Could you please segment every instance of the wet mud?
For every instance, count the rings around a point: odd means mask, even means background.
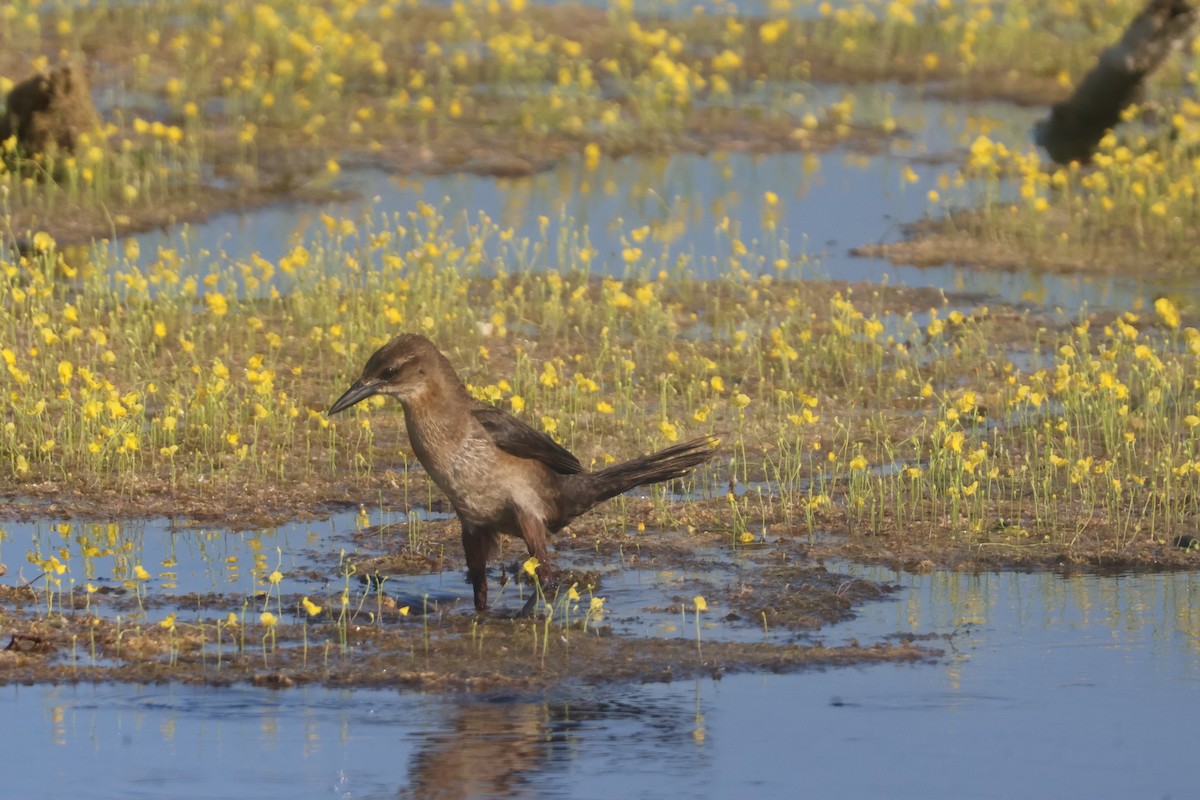
[[[818,638],[821,627],[851,618],[863,603],[884,601],[894,587],[830,571],[789,542],[761,548],[705,547],[681,534],[661,534],[665,547],[631,545],[612,555],[595,546],[559,552],[560,577],[531,616],[521,616],[524,600],[538,588],[518,580],[520,559],[506,559],[494,576],[502,584],[493,612],[477,617],[459,571],[441,572],[442,561],[388,553],[365,558],[339,575],[319,558],[302,580],[345,585],[344,607],[305,612],[307,596],[280,593],[192,592],[170,595],[115,583],[58,594],[47,590],[44,577],[0,588],[0,613],[6,625],[0,654],[0,683],[122,681],[143,683],[165,681],[222,685],[240,681],[281,688],[306,682],[335,686],[398,686],[437,690],[485,690],[509,687],[549,687],[564,683],[645,682],[750,671],[788,672],[811,667],[937,659],[942,643],[893,639],[827,645]]]

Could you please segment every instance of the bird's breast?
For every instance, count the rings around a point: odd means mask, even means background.
[[[460,439],[453,447],[427,453],[425,457],[418,456],[434,481],[447,496],[461,517],[469,522],[497,516],[506,507],[507,498],[498,461],[499,452],[490,441],[467,436]]]
[[[472,425],[450,426],[431,420],[415,420],[410,416],[409,435],[416,455],[437,486],[445,493],[461,519],[472,527],[512,527],[513,511],[519,508],[544,520],[549,512],[545,481],[554,477],[543,465],[502,452],[486,433]]]

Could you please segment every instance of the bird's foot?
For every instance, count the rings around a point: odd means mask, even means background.
[[[558,580],[551,578],[541,584],[540,589],[529,596],[517,616],[521,618],[536,617],[542,609],[551,606],[558,597],[561,585]]]
[[[522,608],[517,614],[517,618],[530,618],[534,617],[536,613],[539,597],[536,593],[529,596]]]

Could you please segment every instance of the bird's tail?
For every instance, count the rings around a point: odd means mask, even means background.
[[[683,477],[692,469],[710,458],[718,441],[712,437],[704,437],[670,447],[658,452],[646,455],[591,473],[581,473],[571,477],[586,483],[586,489],[578,494],[580,506],[571,516],[580,514],[597,504],[636,487],[667,481]]]

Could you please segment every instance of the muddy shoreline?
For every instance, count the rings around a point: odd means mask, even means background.
[[[401,559],[377,549],[360,552],[342,612],[327,607],[309,618],[299,595],[251,596],[228,592],[170,595],[109,581],[74,589],[65,597],[47,591],[47,575],[0,591],[0,604],[7,622],[0,658],[0,683],[117,681],[143,683],[174,681],[220,685],[246,681],[277,688],[313,682],[331,686],[390,686],[445,691],[546,687],[564,683],[644,682],[748,671],[788,672],[805,668],[894,661],[931,661],[940,655],[939,643],[901,639],[827,644],[821,641],[821,628],[851,618],[862,603],[886,601],[894,587],[830,572],[793,543],[779,542],[775,547],[735,550],[704,537],[663,532],[641,547],[609,548],[572,539],[558,556],[568,565],[546,608],[531,619],[513,615],[533,587],[506,585],[494,612],[479,618],[471,611],[467,588],[453,589],[461,577],[453,562]],[[625,570],[664,577],[666,590],[645,595],[661,598],[651,604],[622,594]],[[317,583],[335,583],[339,567],[326,556],[303,559]],[[432,568],[448,586],[431,597],[405,588]],[[703,577],[711,572],[717,582],[705,590],[707,610],[697,613],[688,574]],[[499,580],[520,570],[510,545]],[[380,541],[378,531],[362,531],[353,538],[366,544]],[[258,619],[263,608],[281,612],[268,626]],[[582,600],[570,604],[565,592],[578,586]],[[602,597],[600,611],[588,610],[589,598]],[[724,572],[736,561],[736,581]]]

